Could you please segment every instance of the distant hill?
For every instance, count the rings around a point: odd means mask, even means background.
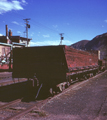
[[[87,43],[85,46],[86,49],[91,50],[89,49],[95,50],[99,50],[107,47],[107,33],[103,33],[105,34],[99,35],[97,36]]]
[[[78,42],[71,45],[73,48],[78,49],[84,49],[86,44],[90,41],[88,40],[82,40]]]
[[[107,33],[103,33],[105,34],[98,35],[91,40],[82,40],[76,43],[71,45],[73,47],[77,49],[88,50],[100,50],[104,57],[102,58],[107,57]]]

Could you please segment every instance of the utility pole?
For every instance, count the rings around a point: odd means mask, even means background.
[[[28,46],[28,28],[30,28],[30,24],[29,23],[28,25],[29,21],[27,21],[31,19],[29,18],[25,19],[23,19],[26,23],[25,22],[26,26],[26,30],[25,34],[26,32],[27,44],[27,48]]]
[[[25,33],[26,33],[24,30],[23,34],[24,32],[24,36],[25,38]]]
[[[59,34],[61,38],[60,40],[61,40],[59,45],[62,45],[62,41],[64,38],[62,35],[65,33],[60,33],[62,34]]]

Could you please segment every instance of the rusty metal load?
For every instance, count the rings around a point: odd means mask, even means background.
[[[68,68],[68,69],[72,71],[72,70],[77,68],[80,69],[78,68],[84,69],[88,67],[94,67],[98,65],[98,55],[93,53],[88,53],[90,52],[75,49],[68,46],[65,46],[65,55]]]

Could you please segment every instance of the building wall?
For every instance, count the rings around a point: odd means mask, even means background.
[[[11,47],[9,46],[4,46],[0,45],[0,61],[4,59],[9,52],[11,51]],[[10,56],[11,55],[8,55],[8,59]]]
[[[20,40],[20,43],[26,44],[24,45],[27,46],[27,41],[25,40],[21,41],[23,40]],[[30,46],[29,42],[28,41],[28,46]]]

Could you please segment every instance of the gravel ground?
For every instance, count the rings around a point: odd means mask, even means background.
[[[47,119],[52,120],[107,120],[107,71],[103,73],[96,76],[95,77],[88,80],[84,81],[80,83],[79,83],[80,85],[77,84],[75,87],[75,85],[71,86],[70,90],[69,90],[63,94],[60,95],[50,100],[47,104],[42,107],[42,111],[43,109],[48,115],[47,117],[43,117],[39,118],[39,120],[43,120]]]

